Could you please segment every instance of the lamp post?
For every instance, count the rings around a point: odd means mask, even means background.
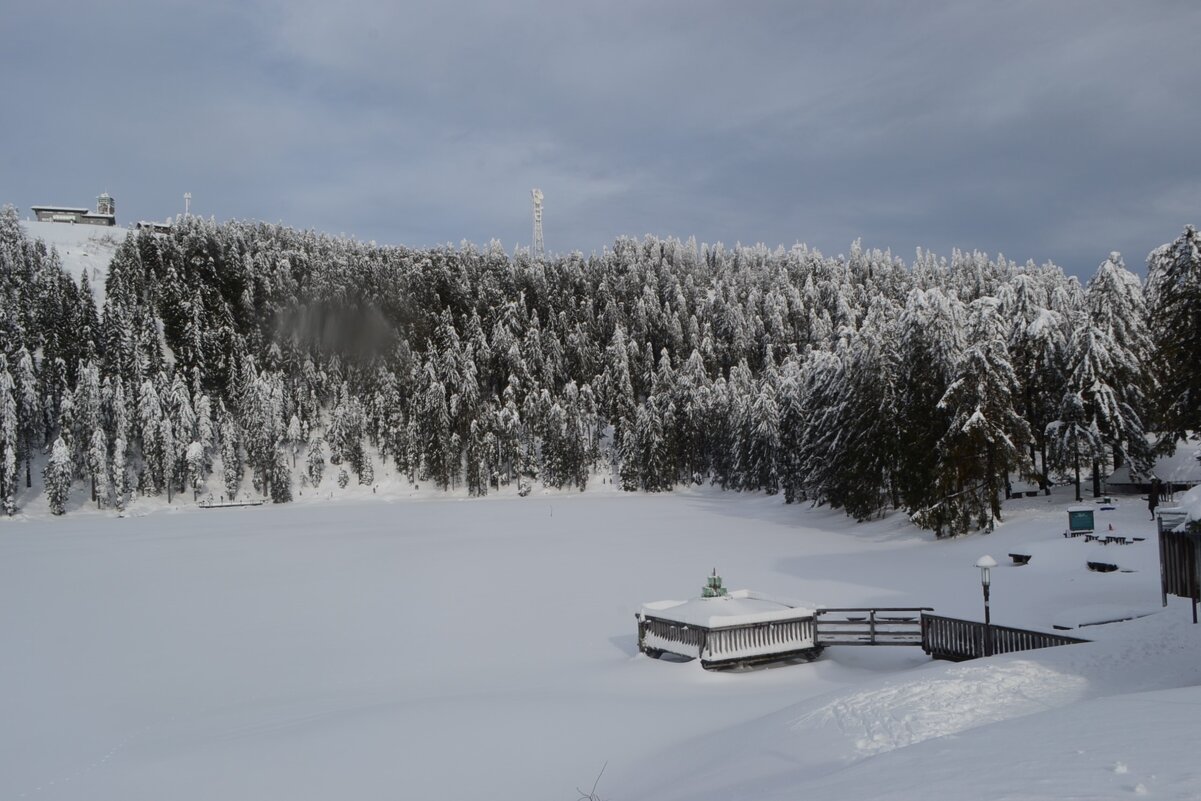
[[[985,620],[984,641],[983,646],[984,656],[992,656],[991,622],[990,613],[990,595],[991,569],[997,565],[996,561],[988,554],[978,559],[974,565],[981,570],[981,582],[984,600]]]

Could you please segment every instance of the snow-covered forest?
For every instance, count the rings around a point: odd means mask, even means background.
[[[1084,286],[1053,265],[1019,264],[980,253],[953,252],[949,259],[920,251],[911,265],[888,252],[858,247],[833,259],[808,248],[723,247],[653,238],[619,240],[600,256],[573,254],[536,261],[493,245],[423,250],[379,246],[268,224],[179,218],[169,234],[135,233],[116,250],[98,309],[89,280],[66,274],[56,253],[26,236],[11,206],[0,213],[0,499],[10,515],[39,481],[58,514],[74,481],[87,483],[97,504],[122,509],[132,494],[238,494],[245,479],[274,502],[287,502],[298,488],[330,482],[371,484],[383,458],[412,481],[482,495],[505,485],[579,488],[605,474],[628,490],[665,491],[685,482],[783,494],[787,500],[829,504],[860,520],[898,508],[941,535],[963,532],[996,518],[1009,481],[1073,481],[1149,455],[1201,424],[1201,238],[1192,226],[1150,255],[1145,284],[1113,253]]]

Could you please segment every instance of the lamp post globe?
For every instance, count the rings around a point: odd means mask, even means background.
[[[984,597],[985,627],[983,648],[985,656],[992,656],[992,650],[990,603],[991,568],[996,567],[997,563],[990,555],[984,555],[977,560],[975,566],[981,571],[981,583]]]
[[[975,566],[981,570],[981,582],[984,587],[989,587],[991,580],[991,568],[996,567],[997,563],[989,554],[981,557],[976,561]]]

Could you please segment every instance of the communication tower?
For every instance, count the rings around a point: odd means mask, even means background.
[[[544,254],[544,246],[542,220],[543,214],[543,194],[540,189],[535,188],[531,191],[533,202],[533,238],[532,255],[534,259],[542,259]]]

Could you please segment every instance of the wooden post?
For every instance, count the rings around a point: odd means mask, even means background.
[[[1167,567],[1164,561],[1164,518],[1156,518],[1154,527],[1159,529],[1159,597],[1167,606]]]

